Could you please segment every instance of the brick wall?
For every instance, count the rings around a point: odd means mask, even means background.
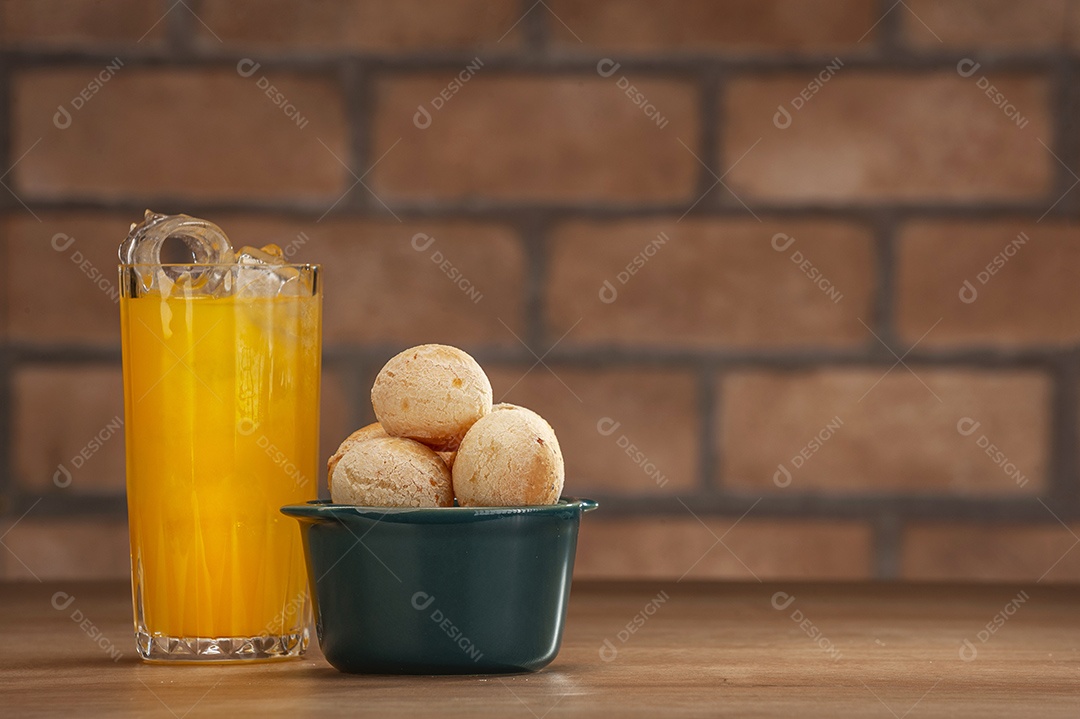
[[[464,346],[489,368],[497,398],[531,406],[549,418],[565,446],[569,493],[597,497],[604,506],[584,523],[577,573],[590,577],[1080,580],[1078,421],[1080,212],[1080,56],[1080,3],[1068,0],[1020,3],[967,0],[752,0],[657,3],[644,0],[266,1],[0,0],[0,332],[1,576],[126,576],[118,311],[110,295],[117,243],[144,208],[212,217],[240,244],[308,238],[299,256],[326,266],[324,456],[348,430],[372,419],[367,394],[374,373],[391,354],[414,342],[445,342]],[[463,290],[439,266],[444,260],[469,282]]]

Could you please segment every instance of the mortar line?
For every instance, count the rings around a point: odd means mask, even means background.
[[[12,111],[13,104],[12,99],[11,66],[0,56],[0,175],[6,175],[6,184],[14,188],[17,184],[15,175],[11,174],[13,157],[17,158],[16,150],[12,146],[14,142],[14,133]],[[10,191],[0,191],[0,211],[9,208],[14,209],[20,207]]]
[[[682,347],[666,350],[644,347],[592,346],[558,347],[548,356],[559,362],[585,368],[609,365],[676,368],[696,370],[704,363],[723,364],[725,368],[810,369],[828,365],[839,367],[887,368],[896,362],[894,356],[875,342],[875,346],[867,343],[848,349],[817,347],[760,351],[720,348],[703,350]],[[946,349],[940,350],[917,348],[904,361],[914,367],[960,368],[973,372],[994,372],[1013,369],[1027,369],[1050,374],[1074,349],[1048,346],[1023,348],[1018,350],[982,347],[956,350]],[[120,364],[120,349],[111,345],[85,345],[65,343],[39,344],[9,340],[8,348],[15,360],[57,365],[86,362]],[[327,345],[324,350],[326,357],[362,357],[371,362],[385,361],[388,353],[400,350],[398,343],[377,342],[360,345],[344,343]],[[500,340],[490,343],[475,342],[472,346],[476,356],[499,362],[526,362],[530,364],[536,359],[525,349]]]
[[[1074,172],[1080,173],[1080,139],[1074,136],[1080,128],[1080,89],[1076,88],[1077,70],[1076,62],[1066,57],[1061,57],[1053,73],[1052,123],[1053,137],[1046,139],[1064,163]],[[1047,158],[1056,171],[1052,198],[1058,198],[1071,187],[1076,180],[1069,171],[1051,158]],[[1073,216],[1080,206],[1075,192],[1069,192],[1048,217],[1055,218],[1064,215]]]
[[[901,15],[907,11],[905,7],[897,4],[897,0],[878,0],[877,6],[879,15],[882,19],[875,29],[874,39],[877,51],[884,57],[892,59],[898,55],[906,55],[905,49],[902,42],[902,24],[906,18]]]
[[[730,159],[725,156],[722,140],[726,125],[726,103],[727,77],[713,65],[709,64],[695,79],[699,103],[698,113],[699,129],[695,151],[707,167],[698,167],[698,179],[693,198],[687,198],[688,203],[708,191],[710,196],[703,199],[690,215],[723,204],[723,196],[715,185],[715,177],[722,175]]]
[[[369,363],[362,356],[340,364],[349,367],[348,371],[342,373],[345,378],[349,401],[348,405],[348,418],[351,426],[357,428],[363,427],[375,421],[371,405],[370,390],[375,372]]]
[[[519,26],[523,39],[522,43],[528,57],[540,58],[547,54],[550,46],[551,24],[551,18],[547,9],[536,5],[536,0],[519,0],[518,6],[519,14],[526,14]]]
[[[338,76],[343,92],[345,107],[348,147],[347,156],[353,173],[357,176],[363,176],[372,161],[373,133],[376,100],[371,76],[364,64],[350,59],[339,68]],[[359,187],[354,187],[330,216],[342,211],[359,210],[385,220],[385,210],[371,194]],[[352,184],[352,178],[347,176],[342,178],[346,185]]]
[[[767,494],[762,498],[757,494],[724,492],[665,495],[646,494],[627,496],[589,490],[589,495],[602,503],[606,517],[663,516],[686,517],[687,506],[700,516],[740,516],[753,506],[755,518],[825,521],[832,520],[874,522],[874,518],[887,516],[896,520],[898,531],[905,523],[923,521],[989,525],[1002,524],[1060,527],[1058,521],[1033,497],[1001,495],[985,498],[957,497],[937,494],[899,495],[866,494],[841,496]],[[124,516],[126,501],[122,492],[89,496],[61,493],[42,495],[27,493],[17,496],[8,508],[8,515],[24,512],[41,497],[48,498],[35,509],[35,516]],[[1055,512],[1066,523],[1080,521],[1080,510],[1054,506]],[[880,563],[887,568],[886,554]]]
[[[358,428],[377,421],[372,407],[370,392],[378,373],[386,362],[402,348],[388,352],[377,358],[355,356],[348,363],[353,367],[352,378],[354,385],[352,396],[352,401],[355,423]]]
[[[404,221],[439,219],[516,223],[542,215],[562,221],[583,219],[615,222],[630,219],[654,218],[675,220],[686,211],[686,201],[625,204],[590,202],[583,204],[538,204],[529,202],[469,201],[462,203],[395,200],[394,211]],[[789,219],[826,219],[854,223],[875,224],[886,213],[897,223],[913,220],[965,220],[975,222],[989,222],[1000,218],[1034,222],[1046,209],[1047,199],[1039,198],[1038,202],[1006,203],[975,203],[944,205],[851,204],[847,205],[807,204],[754,204],[754,212],[765,221],[781,221]],[[314,221],[321,216],[332,196],[313,202],[267,202],[232,199],[219,201],[173,196],[147,196],[132,200],[113,200],[72,195],[61,201],[35,197],[33,207],[44,212],[65,211],[140,213],[147,206],[165,206],[181,204],[191,212],[230,214],[258,214],[262,216]],[[694,215],[703,219],[745,219],[746,211],[739,203],[706,207],[704,201],[694,209]],[[343,201],[334,211],[335,215],[357,219],[386,219],[382,205],[349,207]],[[1064,201],[1055,210],[1055,215],[1063,219],[1080,220],[1080,207],[1059,213]]]
[[[898,518],[896,514],[886,509],[874,518],[873,525],[872,548],[873,576],[874,580],[895,580],[900,578],[903,535],[904,523]]]
[[[1073,511],[1080,510],[1080,500],[1077,496],[1077,477],[1080,472],[1080,459],[1077,455],[1077,437],[1080,430],[1080,409],[1077,404],[1080,399],[1080,352],[1064,358],[1059,362],[1051,384],[1050,434],[1047,440],[1047,454],[1049,461],[1047,469],[1048,494],[1056,506],[1066,505]]]
[[[11,114],[11,89],[10,66],[4,57],[0,54],[0,173],[8,171],[11,165],[14,150],[11,146],[14,136],[14,131],[11,125],[13,121]],[[17,202],[11,193],[0,189],[0,213],[6,209],[17,207]],[[8,182],[13,185],[15,177],[11,177]]]
[[[1080,366],[1080,350],[1062,357],[1052,385],[1051,434],[1048,451],[1050,460],[1049,473],[1049,493],[1058,504],[1063,503],[1075,512],[1080,509],[1080,496],[1076,496],[1080,482],[1080,457],[1077,452],[1080,439]],[[1079,60],[1066,57],[1062,58],[1056,74],[1054,126],[1056,151],[1065,163],[1075,171],[1080,160],[1080,139],[1074,136],[1080,128],[1080,89],[1075,87]],[[1080,200],[1070,195],[1054,210],[1071,216],[1080,206]],[[1059,186],[1070,187],[1074,179],[1057,162]]]
[[[345,411],[346,432],[349,433],[374,421],[368,389],[372,385],[368,382],[370,366],[365,357],[327,356],[324,351],[323,360],[323,373],[324,381],[328,370],[337,374],[342,384],[345,397]],[[332,438],[329,446],[322,448],[318,466],[321,469],[327,465],[323,464],[337,448]],[[321,497],[327,491],[326,483],[322,481],[323,473],[317,487]],[[320,436],[322,433],[322,407],[320,407]]]
[[[197,21],[192,12],[198,13],[201,9],[199,0],[183,0],[191,6],[189,11],[183,8],[176,8],[176,0],[160,0],[159,4],[161,11],[167,13],[163,21],[165,29],[165,46],[170,55],[178,57],[186,57],[192,55],[197,42],[195,25]]]
[[[14,463],[12,441],[14,426],[13,416],[14,384],[14,373],[13,362],[6,342],[0,342],[0,518],[10,516],[17,499],[18,488],[14,478]]]
[[[727,125],[727,107],[726,98],[728,77],[714,64],[706,65],[698,75],[697,81],[698,97],[698,122],[702,123],[698,130],[699,145],[696,150],[709,169],[699,168],[699,179],[698,186],[694,191],[694,199],[716,182],[710,171],[723,178],[725,168],[730,161],[725,155],[724,146],[724,132]],[[707,213],[713,206],[724,206],[725,196],[720,191],[719,187],[715,187],[705,199],[694,209],[694,213]],[[729,198],[733,205],[738,205],[741,212],[745,212],[744,208]]]
[[[1080,460],[1077,456],[1077,434],[1080,429],[1077,404],[1079,379],[1077,364],[1080,360],[1080,353],[1074,352],[1059,357],[1051,377],[1051,392],[1049,414],[1050,429],[1046,449],[1048,461],[1046,493],[1056,507],[1067,506],[1071,512],[1080,507],[1080,498],[1075,497]],[[1080,143],[1070,135],[1078,129],[1076,120],[1078,91],[1071,85],[1076,75],[1074,62],[1062,56],[1055,69],[1052,88],[1053,134],[1047,141],[1064,163],[1075,170]],[[1055,171],[1051,195],[1058,197],[1072,186],[1074,178],[1059,162],[1051,161]],[[1047,217],[1052,219],[1064,214],[1072,214],[1079,205],[1074,197],[1067,196]]]
[[[355,428],[362,426],[361,422],[363,418],[360,409],[362,405],[358,398],[361,384],[359,378],[363,375],[366,359],[362,357],[350,356],[334,352],[327,353],[325,346],[322,355],[322,364],[323,386],[325,390],[325,379],[328,374],[336,374],[342,384],[346,402],[346,415],[345,420],[348,426]]]
[[[726,73],[737,72],[744,76],[818,71],[839,53],[835,51],[790,56],[758,53],[716,55],[711,53],[657,53],[619,58],[623,71],[643,76],[699,72],[709,65]],[[457,70],[476,56],[476,49],[466,51],[452,50],[398,54],[374,52],[315,52],[293,51],[258,60],[266,70],[308,71],[335,68],[348,61],[356,61],[382,73],[411,73],[427,70]],[[494,53],[485,58],[485,72],[508,72],[528,74],[566,73],[595,74],[596,63],[605,54],[593,51],[570,54]],[[885,73],[899,71],[930,72],[955,72],[957,62],[970,55],[969,51],[930,48],[916,52],[899,52],[895,55],[875,54],[850,54],[844,58],[844,67]],[[215,42],[189,54],[169,55],[156,48],[136,49],[124,54],[125,66],[165,66],[185,68],[215,67],[232,68],[246,55],[242,49],[222,48]],[[8,57],[16,66],[67,67],[75,65],[95,66],[113,59],[117,53],[101,50],[9,48],[0,51],[0,57]],[[998,72],[1049,72],[1061,62],[1062,53],[1037,51],[996,54],[979,60],[984,70]],[[541,7],[529,15],[547,14]],[[903,12],[898,7],[891,15]]]

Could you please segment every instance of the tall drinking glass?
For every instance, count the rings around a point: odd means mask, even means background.
[[[136,640],[140,656],[149,661],[225,661],[285,658],[302,654],[308,643],[309,599],[301,540],[294,521],[279,514],[281,505],[301,503],[316,496],[321,347],[321,290],[317,265],[244,266],[234,265],[120,265],[121,310],[125,406],[127,490]]]

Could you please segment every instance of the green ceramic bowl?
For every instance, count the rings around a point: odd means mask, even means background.
[[[566,498],[551,506],[488,508],[378,508],[331,504],[324,500],[282,507],[282,513],[300,520],[313,596],[318,638],[325,657],[339,671],[357,673],[465,674],[534,671],[550,663],[559,651],[570,587],[581,513],[597,508],[595,500]]]

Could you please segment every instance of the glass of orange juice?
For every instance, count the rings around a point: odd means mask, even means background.
[[[139,654],[148,661],[222,661],[279,659],[303,654],[308,642],[309,599],[301,538],[293,521],[278,513],[281,505],[301,503],[316,496],[321,347],[321,291],[318,265],[120,265],[120,298],[126,419],[127,485],[136,638]],[[207,291],[207,274],[212,274],[215,291]],[[287,272],[289,287],[276,290]],[[275,292],[260,291],[269,281]]]

